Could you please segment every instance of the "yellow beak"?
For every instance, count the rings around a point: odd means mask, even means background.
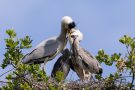
[[[68,31],[68,37],[71,38],[71,33],[72,32]]]

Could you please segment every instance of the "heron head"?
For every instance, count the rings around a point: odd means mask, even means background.
[[[64,16],[62,19],[62,27],[66,29],[67,30],[69,30],[76,27],[76,25],[72,18],[69,16]]]
[[[82,40],[83,40],[83,36],[82,32],[79,32],[81,31],[75,28],[72,28],[69,33],[70,33],[71,38],[74,38],[72,39],[77,38],[79,42]]]
[[[74,40],[79,36],[77,35],[71,35],[71,39],[72,37]]]

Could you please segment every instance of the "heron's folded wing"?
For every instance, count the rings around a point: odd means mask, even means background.
[[[89,71],[94,72],[96,72],[98,70],[98,66],[99,64],[98,60],[91,55],[87,50],[83,49],[82,49],[84,54],[81,54],[82,56],[81,55],[82,59],[83,62],[82,62],[85,67],[89,69]]]
[[[35,63],[33,62],[38,62],[39,59],[39,62],[42,58],[42,60],[46,58],[48,58],[48,60],[50,60],[54,58],[57,53],[60,46],[59,47],[60,44],[61,43],[55,40],[47,40],[49,41],[44,41],[39,44],[33,51],[25,56],[22,60],[23,63],[33,63],[31,62]]]
[[[64,74],[64,80],[66,78],[70,70],[70,65],[69,61],[70,63],[69,54],[70,53],[68,49],[65,49],[63,52],[62,56],[60,56],[54,65],[51,75],[53,77],[57,75],[55,74],[59,71],[63,72]]]

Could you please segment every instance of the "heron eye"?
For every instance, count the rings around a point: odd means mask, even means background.
[[[78,36],[79,35],[71,35],[72,38],[76,39]]]

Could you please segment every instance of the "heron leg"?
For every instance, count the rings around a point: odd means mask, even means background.
[[[91,77],[91,73],[88,71],[83,70],[84,80],[86,81],[90,81]]]
[[[45,70],[45,66],[47,62],[45,59],[44,62],[41,66],[42,70],[44,73],[45,74],[46,73]]]

